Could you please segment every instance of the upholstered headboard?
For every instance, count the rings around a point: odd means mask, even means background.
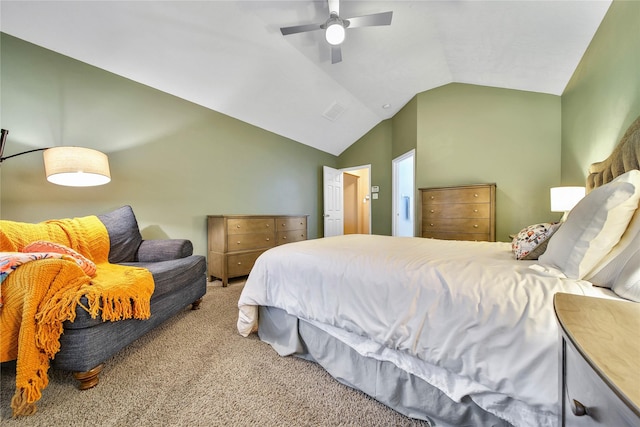
[[[590,166],[586,184],[587,191],[607,183],[619,176],[630,170],[636,169],[640,169],[640,116],[629,127],[612,153],[607,159],[601,162],[594,163]]]

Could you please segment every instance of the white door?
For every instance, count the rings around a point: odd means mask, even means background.
[[[414,201],[415,197],[415,188],[414,165],[415,150],[412,150],[393,160],[392,168],[393,170],[393,190],[392,194],[393,200],[393,223],[392,236],[398,236],[413,237],[415,234],[415,223],[414,219],[415,207]]]
[[[324,191],[323,195],[324,201],[324,237],[343,235],[343,175],[342,171],[327,166],[323,166],[323,187]]]

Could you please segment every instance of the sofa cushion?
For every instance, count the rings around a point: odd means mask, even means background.
[[[196,255],[184,258],[155,262],[145,262],[125,263],[123,264],[147,269],[151,272],[154,279],[155,287],[151,301],[158,297],[175,290],[195,281],[205,274],[206,268],[206,262],[204,257]]]
[[[123,263],[123,265],[146,268],[152,273],[155,285],[154,292],[151,298],[151,316],[154,317],[154,301],[163,297],[163,295],[174,292],[199,280],[205,278],[206,266],[206,260],[204,256],[198,255],[193,255],[188,257],[179,259],[156,262],[139,262]],[[76,311],[76,318],[73,323],[69,322],[64,323],[65,329],[80,329],[94,326],[103,322],[99,316],[94,320],[83,308],[79,307]],[[87,302],[83,296],[80,302],[86,306]],[[194,302],[192,301],[185,301],[184,306]]]
[[[155,262],[181,258],[189,256],[193,254],[193,246],[191,241],[186,239],[157,239],[155,240],[143,240],[139,248],[137,256],[137,261],[142,262]]]
[[[108,232],[110,240],[109,262],[113,263],[132,262],[136,260],[136,254],[142,241],[142,237],[140,233],[137,221],[131,206],[127,205],[105,214],[97,215],[105,226]]]

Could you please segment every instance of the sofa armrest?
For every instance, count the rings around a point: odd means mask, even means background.
[[[137,257],[137,261],[142,262],[155,262],[175,259],[184,258],[193,254],[193,246],[191,241],[184,239],[158,239],[156,240],[143,240],[138,250]]]

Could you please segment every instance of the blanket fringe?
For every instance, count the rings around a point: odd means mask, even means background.
[[[35,414],[37,411],[37,405],[33,402],[29,403],[29,399],[26,395],[28,390],[22,389],[17,389],[16,392],[11,401],[11,405],[13,412],[13,417],[16,418],[20,416],[26,416]],[[36,400],[40,399],[37,396],[35,399]]]
[[[43,389],[47,387],[49,381],[47,373],[49,366],[49,358],[43,352],[39,352],[38,357],[41,362],[40,368],[36,371],[36,375],[25,385],[16,388],[16,391],[11,401],[11,405],[13,418],[32,415],[37,412],[37,407],[36,402],[41,398]]]
[[[60,350],[60,337],[63,332],[63,322],[66,320],[74,321],[76,314],[76,307],[80,298],[77,294],[63,293],[57,293],[54,297],[44,302],[35,317],[36,323],[36,331],[35,338],[37,348],[45,354],[50,359],[54,358],[55,354]],[[71,288],[81,288],[83,284],[87,282],[88,278],[80,276],[68,282]]]

